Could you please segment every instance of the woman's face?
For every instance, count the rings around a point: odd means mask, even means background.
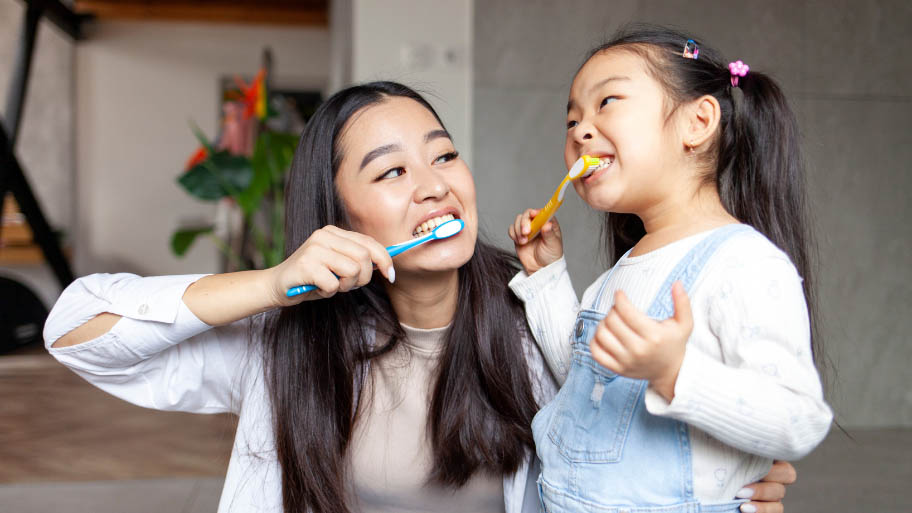
[[[336,178],[336,186],[350,219],[353,230],[371,236],[385,246],[406,241],[430,231],[428,224],[441,223],[449,216],[464,220],[465,226],[461,233],[446,239],[430,242],[397,256],[395,262],[397,273],[455,270],[471,259],[477,237],[476,197],[473,179],[467,166],[457,153],[449,136],[431,112],[414,100],[401,97],[390,97],[382,102],[362,109],[351,117],[340,135],[342,158]]]

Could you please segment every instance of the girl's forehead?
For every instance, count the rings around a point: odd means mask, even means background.
[[[571,96],[582,94],[610,79],[616,79],[625,81],[636,82],[648,77],[644,59],[632,51],[619,48],[614,48],[599,52],[586,61],[574,78],[571,88]]]

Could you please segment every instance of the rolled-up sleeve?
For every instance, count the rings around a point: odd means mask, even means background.
[[[214,329],[197,318],[183,302],[182,297],[188,286],[205,275],[142,277],[130,274],[96,274],[79,279],[64,290],[48,317],[44,331],[45,344],[50,354],[92,384],[131,403],[150,408],[205,413],[236,411],[240,405],[240,374],[247,351],[249,322],[245,320]],[[105,335],[80,344],[59,348],[51,347],[59,338],[105,311],[122,317]]]

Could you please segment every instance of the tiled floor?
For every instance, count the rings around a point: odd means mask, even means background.
[[[91,387],[50,358],[40,348],[0,359],[0,511],[23,513],[62,511],[73,513],[199,513],[216,511],[235,422],[230,417],[156,412],[129,405]],[[797,463],[799,482],[789,488],[785,511],[792,513],[830,513],[834,512],[907,513],[912,511],[912,494],[904,493],[912,479],[912,429],[852,430],[853,441],[837,430],[811,456]]]

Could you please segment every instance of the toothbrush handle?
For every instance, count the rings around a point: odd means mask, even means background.
[[[564,178],[547,203],[536,216],[532,219],[528,239],[530,241],[537,236],[543,225],[547,223],[553,215],[562,204],[565,190],[570,181],[569,176]]]
[[[390,256],[393,257],[416,246],[428,241],[434,238],[434,234],[432,233],[423,237],[409,241],[390,246],[386,248]]]
[[[286,297],[294,297],[301,294],[317,289],[316,285],[301,285],[303,286],[298,286],[290,288],[286,293]]]

